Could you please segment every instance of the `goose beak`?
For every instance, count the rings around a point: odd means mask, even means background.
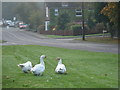
[[[60,57],[57,57],[56,60],[60,60]]]

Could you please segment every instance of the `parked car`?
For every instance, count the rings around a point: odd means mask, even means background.
[[[26,24],[20,24],[19,27],[21,29],[25,29],[29,26]]]
[[[8,25],[9,25],[13,22],[10,20],[5,20],[5,24]]]
[[[1,20],[0,23],[0,27],[3,26],[3,22]]]
[[[15,23],[14,22],[10,22],[12,23],[9,23],[9,27],[15,27]]]

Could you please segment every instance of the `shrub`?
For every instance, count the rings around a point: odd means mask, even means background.
[[[102,33],[105,28],[104,23],[97,23],[95,27],[95,32]]]
[[[70,19],[69,15],[66,13],[62,13],[64,14],[59,15],[57,23],[58,27],[56,27],[60,30],[65,30],[66,28],[67,23],[69,23]]]
[[[41,25],[37,28],[40,30],[44,30],[45,26],[43,25]]]
[[[71,30],[80,30],[81,29],[81,25],[72,25],[71,28]]]

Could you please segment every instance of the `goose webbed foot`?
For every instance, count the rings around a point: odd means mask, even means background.
[[[39,74],[34,74],[35,76],[39,76]]]
[[[69,73],[65,72],[65,73],[59,71],[57,72],[56,73],[56,74],[60,74],[67,75]]]
[[[33,74],[36,76],[43,76],[43,74]]]
[[[27,74],[29,72],[26,71],[22,71]]]
[[[64,74],[60,71],[58,71],[59,74]]]

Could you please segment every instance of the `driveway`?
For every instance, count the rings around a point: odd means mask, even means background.
[[[12,28],[6,29],[8,28],[2,28],[4,29],[0,30],[1,33],[2,31],[2,38],[1,36],[0,40],[4,40],[6,41],[5,43],[1,43],[1,45],[38,45],[47,46],[58,47],[63,48],[74,49],[85,50],[90,51],[101,52],[105,52],[118,53],[118,45],[116,44],[109,44],[95,43],[82,41],[80,42],[74,42],[73,39],[57,39],[49,38],[44,35],[38,34],[39,33],[34,33],[29,31],[25,31],[24,29]]]

